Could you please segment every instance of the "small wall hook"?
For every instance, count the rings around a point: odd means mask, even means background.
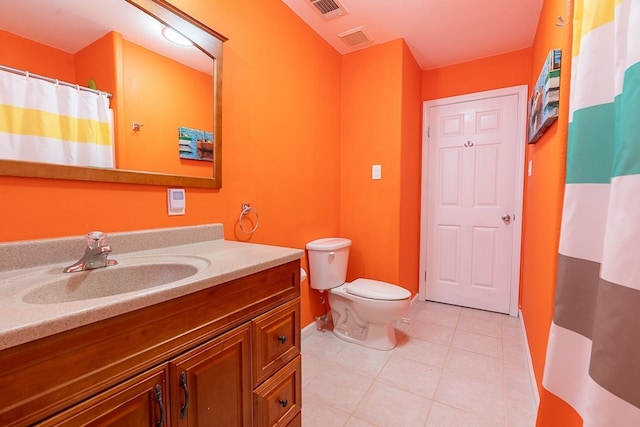
[[[136,122],[133,122],[132,125],[132,130],[135,132],[139,132],[144,125],[140,123]]]
[[[559,27],[563,27],[565,24],[564,20],[562,16],[557,16],[557,23],[556,21],[555,26]]]

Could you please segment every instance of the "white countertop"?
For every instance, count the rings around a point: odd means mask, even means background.
[[[182,264],[192,264],[199,269],[194,275],[165,285],[103,297],[45,304],[28,302],[30,293],[46,284],[77,274],[91,274],[92,271],[79,273],[61,273],[70,262],[59,262],[33,267],[0,271],[0,350],[156,304],[242,277],[301,258],[304,250],[282,247],[230,241],[217,238],[200,242],[127,252],[118,255],[115,250],[109,258],[117,260],[119,264],[105,269],[123,268],[142,262],[166,262],[174,259]]]

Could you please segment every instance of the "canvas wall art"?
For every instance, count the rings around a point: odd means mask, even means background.
[[[207,161],[213,161],[213,154],[214,150],[213,143],[213,133],[205,131],[184,127],[179,127],[178,131],[179,153],[180,158],[187,159]]]
[[[558,116],[560,79],[561,56],[561,49],[554,49],[549,52],[533,91],[529,103],[528,134],[528,142],[533,143],[537,141],[548,127],[556,120]]]

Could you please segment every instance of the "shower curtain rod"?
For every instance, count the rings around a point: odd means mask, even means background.
[[[28,72],[28,71],[18,69],[2,65],[0,65],[0,69],[8,72],[38,79],[57,84],[74,88],[78,90],[82,90],[94,93],[99,95],[102,94],[106,94],[107,98],[111,98],[114,96],[109,93],[93,89],[62,81],[48,77]]]

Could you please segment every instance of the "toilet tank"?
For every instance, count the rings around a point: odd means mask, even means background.
[[[311,287],[318,290],[326,290],[345,284],[349,252],[349,248],[351,244],[351,240],[344,238],[322,238],[307,243],[306,247],[308,254],[309,282]]]

